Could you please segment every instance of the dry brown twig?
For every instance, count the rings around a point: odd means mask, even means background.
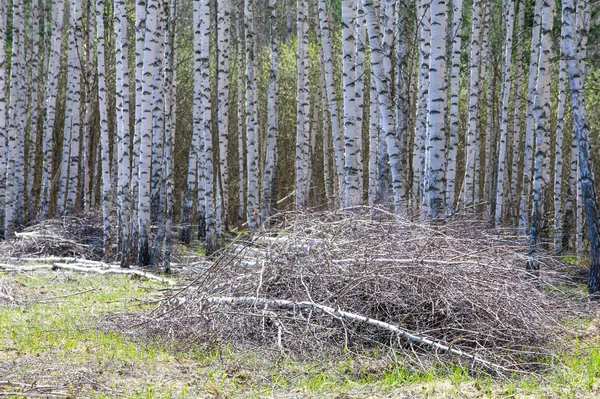
[[[167,299],[152,315],[135,324],[147,333],[170,334],[177,339],[194,337],[279,350],[279,346],[301,356],[348,347],[367,349],[377,346],[389,346],[400,334],[396,329],[425,340],[400,341],[395,349],[414,352],[426,358],[432,354],[426,347],[441,345],[447,352],[462,353],[471,365],[474,361],[503,372],[509,369],[527,369],[541,357],[551,355],[567,332],[560,321],[565,318],[587,316],[586,301],[566,297],[552,287],[574,285],[573,279],[552,258],[542,259],[542,277],[534,279],[524,273],[525,247],[516,242],[512,236],[495,234],[482,222],[463,220],[450,221],[444,225],[429,225],[396,218],[380,212],[378,221],[365,214],[325,212],[318,214],[283,214],[279,225],[271,231],[240,242],[199,274],[195,283]],[[222,304],[237,297],[237,312],[231,312]],[[255,321],[262,314],[263,323]]]

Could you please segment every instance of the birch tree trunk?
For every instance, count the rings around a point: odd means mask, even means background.
[[[547,148],[545,142],[549,132],[549,112],[550,106],[549,102],[550,66],[551,44],[555,2],[551,0],[544,0],[542,8],[540,52],[536,90],[534,102],[534,110],[536,126],[536,150],[534,174],[532,211],[529,243],[530,245],[529,258],[526,268],[530,270],[538,270],[539,266],[536,257],[543,214],[543,204],[544,196],[548,183],[544,169]]]
[[[149,265],[151,260],[149,243],[150,233],[150,206],[151,184],[151,171],[153,123],[152,112],[153,105],[151,88],[154,74],[154,66],[156,62],[158,42],[159,38],[156,36],[158,19],[159,1],[153,0],[148,0],[146,20],[146,35],[144,41],[142,87],[141,127],[140,132],[141,136],[138,175],[139,188],[138,199],[138,232],[139,236],[138,251],[138,261],[141,266]]]
[[[507,144],[509,129],[509,104],[511,85],[511,76],[513,37],[515,5],[515,0],[508,0],[508,14],[506,17],[506,24],[504,48],[503,61],[503,69],[502,73],[503,79],[502,89],[500,135],[498,157],[497,179],[495,213],[495,228],[500,228],[503,218],[504,205],[507,203],[505,196],[506,192],[505,179],[507,176]]]
[[[116,100],[118,151],[118,170],[119,184],[118,188],[119,206],[119,226],[121,246],[121,266],[126,267],[130,264],[132,253],[130,231],[130,185],[131,181],[130,150],[131,140],[129,118],[129,77],[127,35],[127,17],[125,0],[115,0],[114,6],[115,47],[116,53]]]
[[[205,229],[201,227],[204,216],[201,211],[204,201],[203,193],[204,189],[204,184],[200,177],[201,172],[204,168],[204,162],[200,162],[200,147],[202,138],[203,124],[202,118],[204,111],[201,106],[202,102],[201,79],[201,68],[202,62],[200,54],[201,43],[202,39],[201,34],[202,24],[201,6],[199,1],[193,2],[193,21],[194,43],[194,63],[193,86],[193,106],[192,139],[188,156],[188,164],[186,186],[183,203],[181,219],[182,227],[180,235],[180,241],[187,244],[191,239],[191,230],[192,210],[194,201],[194,197],[197,193],[199,224],[198,230],[200,235],[204,236]]]
[[[429,93],[429,79],[431,35],[430,16],[430,2],[423,0],[418,4],[419,14],[419,63],[417,120],[416,124],[415,139],[415,149],[413,157],[413,187],[414,209],[422,208],[422,214],[427,213],[425,190],[426,153],[428,142],[428,116],[427,109]]]
[[[165,46],[164,82],[166,90],[165,101],[165,134],[164,153],[163,176],[165,183],[165,244],[163,262],[163,272],[168,273],[170,272],[172,222],[174,209],[173,198],[173,192],[174,188],[173,179],[174,155],[176,116],[176,70],[175,66],[176,54],[176,24],[177,0],[171,0],[169,10],[169,20]]]
[[[306,1],[302,0],[298,0],[297,5],[298,50],[297,101],[297,124],[296,147],[296,209],[306,207],[308,199],[307,184],[308,175],[310,120],[310,96],[308,54],[308,7]]]
[[[200,44],[199,48],[200,52],[199,56],[200,64],[200,90],[201,96],[200,108],[202,112],[200,116],[202,121],[201,139],[203,142],[203,156],[198,158],[198,162],[203,162],[205,174],[203,183],[204,187],[204,198],[206,230],[205,234],[206,250],[208,256],[218,249],[218,240],[216,226],[216,211],[215,206],[216,194],[214,182],[215,182],[212,131],[210,87],[210,64],[209,66],[210,54],[209,41],[211,29],[210,8],[209,0],[201,0],[199,10],[199,32]],[[198,167],[200,171],[200,165]]]
[[[434,0],[431,4],[431,49],[429,73],[428,130],[428,155],[427,187],[429,219],[436,219],[445,217],[446,205],[445,199],[446,185],[446,130],[445,123],[446,101],[446,53],[447,3],[443,0]]]
[[[245,32],[246,54],[246,124],[248,189],[247,194],[247,217],[248,227],[252,232],[258,228],[259,205],[259,195],[258,170],[259,166],[258,151],[257,87],[256,66],[255,62],[256,54],[256,50],[254,25],[254,0],[245,0]]]
[[[51,53],[49,57],[48,73],[46,89],[46,111],[43,138],[43,169],[41,187],[39,220],[45,219],[48,215],[49,210],[50,192],[52,187],[53,165],[53,133],[56,115],[56,108],[58,93],[58,88],[60,69],[60,60],[62,48],[62,36],[64,13],[64,0],[57,0],[52,3],[52,12]]]
[[[359,138],[357,134],[356,121],[356,40],[357,30],[355,24],[357,9],[355,0],[342,0],[342,78],[344,113],[345,184],[343,195],[343,202],[345,207],[351,207],[362,203],[362,196],[359,185],[358,165],[360,150],[358,143]]]
[[[161,197],[164,190],[163,178],[164,138],[164,95],[165,91],[163,79],[164,75],[163,66],[164,45],[166,25],[167,21],[165,7],[167,4],[165,0],[158,0],[157,28],[155,33],[157,44],[156,50],[157,55],[152,82],[152,100],[153,104],[152,117],[152,144],[151,185],[151,200],[150,204],[151,218],[155,219],[162,213],[161,208],[162,201]]]
[[[102,154],[102,205],[104,234],[103,239],[105,255],[111,252],[111,227],[110,223],[111,187],[111,179],[109,158],[110,148],[108,117],[108,94],[106,84],[105,51],[104,40],[104,20],[103,20],[105,8],[104,0],[96,0],[96,7],[97,48],[98,54],[97,60],[98,72],[98,98],[100,114],[100,127]]]
[[[525,2],[522,0],[518,0],[518,6],[519,10],[518,15],[518,44],[516,47],[516,53],[514,73],[514,77],[515,85],[513,93],[513,107],[514,111],[513,120],[513,137],[512,152],[511,175],[510,189],[511,197],[510,201],[511,207],[511,216],[514,224],[517,225],[519,212],[518,213],[519,196],[518,192],[520,156],[521,152],[521,144],[522,140],[521,136],[522,108],[522,85],[525,74],[522,75],[522,49],[524,41],[524,28]]]
[[[19,106],[22,106],[22,101],[19,97],[19,81],[25,77],[19,75],[21,68],[20,64],[22,60],[20,52],[21,49],[20,42],[25,39],[23,3],[19,0],[13,0],[13,34],[12,39],[10,87],[9,124],[7,154],[5,210],[5,236],[7,240],[14,238],[16,211],[15,206],[16,198],[15,191],[16,177],[16,159],[18,155],[18,136],[20,132]]]
[[[344,191],[344,167],[345,163],[344,158],[344,141],[340,125],[340,118],[335,87],[331,40],[330,15],[327,9],[327,0],[318,0],[320,31],[321,38],[325,72],[325,80],[327,88],[327,96],[329,104],[329,112],[331,119],[331,126],[333,141],[334,156],[338,183],[338,195],[342,195]]]
[[[278,129],[278,103],[279,87],[278,83],[279,67],[279,53],[277,33],[276,29],[277,17],[277,0],[269,0],[270,29],[270,59],[269,80],[268,95],[267,138],[264,170],[263,177],[262,200],[262,223],[266,223],[270,216],[272,215],[273,205],[276,201],[276,193],[272,190],[276,172],[277,141]]]
[[[142,135],[142,106],[143,100],[143,81],[144,55],[147,20],[147,0],[137,0],[135,4],[136,26],[136,39],[135,50],[136,54],[135,83],[135,126],[131,157],[132,157],[131,212],[131,232],[132,242],[139,243],[139,221],[138,217],[139,183],[140,155]]]
[[[381,41],[381,34],[373,0],[365,0],[364,5],[370,42],[371,56],[371,63],[377,84],[378,99],[382,121],[382,128],[384,132],[386,141],[392,180],[395,212],[399,213],[406,204],[403,204],[404,197],[403,192],[403,183],[399,168],[400,167],[398,141],[396,136],[395,113],[395,109],[391,95],[391,87],[392,83],[389,76],[384,69],[384,62]]]
[[[598,291],[600,280],[600,231],[599,218],[593,174],[589,163],[590,157],[587,144],[589,137],[589,127],[586,112],[582,77],[583,63],[577,51],[577,40],[575,18],[575,8],[572,0],[562,0],[562,14],[564,45],[571,92],[571,101],[575,131],[579,149],[579,174],[581,178],[582,195],[584,200],[587,225],[591,251],[591,259],[588,289],[590,294],[594,294]]]
[[[379,105],[377,97],[378,96],[376,78],[372,72],[370,78],[370,94],[369,99],[370,103],[369,112],[369,146],[368,181],[368,203],[371,208],[378,203],[378,156],[380,129],[380,124]]]
[[[453,0],[452,4],[453,10],[452,31],[451,65],[450,74],[451,91],[449,128],[450,130],[449,137],[448,154],[446,174],[446,212],[449,216],[454,213],[456,201],[455,197],[456,187],[456,173],[458,145],[459,117],[460,72],[462,36],[462,0]]]
[[[244,119],[245,114],[244,103],[244,71],[242,66],[244,61],[243,40],[244,33],[243,28],[243,24],[237,24],[237,73],[238,77],[237,84],[237,110],[238,164],[238,224],[241,225],[246,218],[245,213],[246,198],[245,194],[246,188],[246,176],[245,169],[246,159],[244,149]],[[243,21],[243,4],[241,4],[241,14],[238,20]]]
[[[542,6],[544,0],[536,0],[534,12],[534,18],[531,42],[531,55],[529,69],[529,80],[528,85],[525,136],[525,146],[523,170],[523,177],[521,195],[521,199],[519,209],[519,235],[523,236],[527,235],[527,230],[529,226],[529,208],[533,166],[534,144],[534,125],[533,104],[535,95],[539,57],[540,31]]]
[[[358,150],[358,155],[357,159],[358,167],[358,186],[360,195],[361,203],[364,191],[364,171],[363,138],[364,107],[365,95],[365,60],[367,37],[365,16],[363,2],[359,1],[358,3],[356,21],[356,45],[355,92],[356,126],[356,143]]]
[[[31,39],[32,52],[30,65],[31,73],[31,94],[30,117],[30,123],[28,147],[27,172],[27,176],[26,180],[27,184],[28,213],[28,219],[31,219],[33,214],[35,214],[35,199],[33,196],[33,189],[35,178],[35,165],[37,149],[38,126],[39,114],[39,99],[40,73],[40,13],[38,0],[33,0],[31,3],[30,15]],[[0,51],[0,58],[2,56]]]
[[[217,71],[217,105],[219,141],[220,196],[221,200],[218,205],[222,209],[224,217],[223,223],[226,229],[228,228],[228,202],[229,194],[228,185],[229,177],[228,167],[229,113],[229,65],[231,18],[231,0],[219,0],[217,20],[217,58],[218,62]]]
[[[466,152],[465,171],[463,199],[465,210],[469,210],[474,204],[474,197],[476,188],[475,173],[476,151],[478,128],[479,103],[478,102],[480,91],[479,66],[481,62],[481,54],[480,38],[481,34],[482,0],[474,0],[472,4],[472,23],[469,62],[469,75],[468,108],[466,142]]]
[[[7,87],[6,59],[8,59],[6,51],[6,42],[7,22],[8,6],[5,0],[0,0],[0,199],[5,199],[6,181],[6,146],[8,121],[7,108],[8,96]],[[5,211],[5,203],[0,208],[0,220],[4,221]],[[0,223],[0,235],[4,237],[4,223]]]
[[[563,230],[562,232],[564,209],[562,203],[562,183],[563,161],[563,139],[566,95],[566,88],[567,70],[564,49],[564,34],[561,28],[561,38],[559,66],[559,89],[556,131],[555,134],[555,162],[554,185],[554,229],[553,233],[554,243],[554,251],[559,254],[562,250]]]

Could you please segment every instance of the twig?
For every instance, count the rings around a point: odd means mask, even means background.
[[[64,270],[68,271],[89,273],[106,274],[116,274],[133,275],[150,280],[156,281],[162,283],[166,283],[170,285],[175,285],[175,282],[172,280],[164,278],[145,272],[138,270],[125,269],[111,268],[104,269],[85,267],[78,265],[63,264],[59,263],[54,263],[51,268],[53,271],[60,270]]]
[[[49,302],[53,300],[66,298],[85,294],[91,292],[96,291],[96,288],[92,288],[86,290],[73,293],[64,295],[51,297],[37,300],[33,301],[33,303],[40,303]]]
[[[40,394],[21,392],[0,392],[0,396],[15,397],[39,398],[52,399],[66,399],[70,397],[65,395],[47,394]]]
[[[471,360],[473,362],[493,370],[500,370],[506,372],[511,371],[504,367],[490,362],[470,353],[455,349],[424,337],[412,334],[405,330],[401,329],[394,325],[385,322],[342,310],[336,309],[316,303],[307,301],[301,302],[296,302],[278,299],[268,299],[256,297],[212,297],[206,299],[206,302],[215,305],[263,305],[289,309],[308,309],[319,310],[329,315],[375,326],[395,333],[413,342],[426,345],[439,350],[453,354],[457,356]]]

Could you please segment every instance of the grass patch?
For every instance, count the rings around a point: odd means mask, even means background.
[[[600,364],[600,344],[596,333],[573,345],[573,351],[565,354],[553,364],[554,369],[543,377],[514,378],[509,381],[500,381],[471,375],[467,369],[459,365],[442,366],[434,364],[425,369],[415,370],[399,362],[394,362],[381,353],[361,354],[334,358],[325,354],[319,359],[301,361],[258,350],[240,351],[229,345],[209,347],[198,344],[182,348],[166,340],[135,338],[116,330],[111,330],[103,320],[104,316],[117,312],[148,312],[156,305],[149,302],[156,297],[160,284],[133,279],[128,276],[102,276],[66,273],[39,272],[23,274],[0,274],[0,279],[18,285],[21,298],[16,306],[0,306],[0,379],[32,384],[63,386],[64,390],[77,397],[108,398],[205,398],[313,397],[336,398],[391,398],[399,396],[449,398],[458,397],[595,397],[599,394]]]

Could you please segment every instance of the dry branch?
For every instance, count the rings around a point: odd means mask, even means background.
[[[334,317],[347,319],[351,321],[368,324],[386,330],[393,332],[406,339],[412,342],[425,345],[441,351],[450,353],[470,360],[473,362],[493,370],[508,371],[505,367],[492,363],[470,353],[450,347],[422,336],[413,334],[394,325],[378,320],[370,318],[354,313],[332,308],[324,305],[306,301],[302,302],[295,302],[287,300],[275,299],[269,299],[254,297],[211,297],[204,300],[208,303],[214,305],[232,305],[271,306],[289,309],[303,309],[318,310]]]
[[[170,285],[175,285],[174,281],[169,279],[163,278],[150,273],[145,272],[138,270],[114,268],[103,268],[105,269],[87,267],[82,265],[68,264],[54,263],[51,267],[52,271],[63,270],[75,272],[106,274],[111,274],[134,275],[146,279],[162,283],[166,283]]]

